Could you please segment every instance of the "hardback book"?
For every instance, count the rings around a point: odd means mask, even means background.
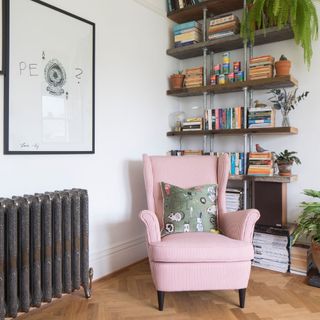
[[[232,30],[236,28],[239,28],[239,23],[235,21],[234,21],[223,24],[216,25],[214,26],[210,26],[208,29],[208,33],[215,33],[223,31]]]
[[[231,31],[226,31],[224,32],[216,33],[208,35],[208,40],[212,40],[226,37],[234,35],[238,33],[239,32]]]
[[[187,22],[180,24],[178,24],[173,27],[173,31],[175,32],[180,31],[185,29],[196,28],[201,29],[201,24],[199,22],[195,21],[189,21],[191,22]]]
[[[218,25],[223,24],[234,21],[238,21],[239,23],[239,19],[236,15],[232,14],[228,14],[226,15],[211,19],[209,22],[209,26],[214,26]]]

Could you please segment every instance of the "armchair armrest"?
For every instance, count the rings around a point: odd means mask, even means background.
[[[219,225],[220,229],[224,235],[231,238],[248,242],[252,242],[253,235],[255,223],[256,223],[260,216],[259,210],[254,209],[245,210],[236,212],[228,213],[223,213],[219,218]]]
[[[143,223],[145,224],[147,233],[147,239],[149,244],[154,242],[158,242],[161,241],[161,235],[159,222],[157,217],[155,213],[151,211],[147,210],[145,210],[140,212],[139,216]]]

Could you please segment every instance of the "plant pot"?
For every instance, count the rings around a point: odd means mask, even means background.
[[[170,76],[170,88],[173,89],[179,89],[183,87],[184,78],[185,76],[181,74],[174,74]]]
[[[290,75],[291,63],[291,61],[287,60],[280,60],[275,63],[276,75],[276,77],[281,76],[286,76]]]
[[[291,176],[292,174],[292,163],[284,162],[278,162],[279,174],[281,176]]]
[[[317,268],[320,274],[320,243],[313,240],[311,244],[311,248],[313,259],[313,261]]]

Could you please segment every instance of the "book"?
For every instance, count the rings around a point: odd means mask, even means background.
[[[222,38],[229,36],[235,35],[237,33],[233,31],[226,31],[224,32],[217,33],[210,35],[208,35],[208,40],[212,40]]]
[[[174,36],[184,34],[190,32],[196,32],[200,34],[201,34],[201,30],[195,27],[192,28],[179,30],[178,31],[174,31]]]
[[[214,18],[209,21],[209,26],[215,26],[220,24],[224,24],[233,21],[238,21],[239,23],[239,19],[236,15],[232,14],[228,14],[217,18]]]
[[[183,24],[178,24],[173,27],[173,30],[174,32],[179,31],[186,29],[195,28],[201,29],[201,24],[199,22],[195,21],[188,21],[190,22],[181,23]]]
[[[231,30],[238,28],[240,27],[236,21],[232,21],[224,24],[214,25],[216,26],[210,26],[208,29],[208,33],[217,33],[222,31]]]

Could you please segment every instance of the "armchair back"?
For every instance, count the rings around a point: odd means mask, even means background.
[[[148,207],[148,210],[155,212],[158,218],[161,229],[163,226],[163,203],[160,185],[161,182],[166,182],[184,188],[188,188],[208,184],[218,184],[218,213],[222,215],[225,211],[225,194],[229,173],[229,159],[227,154],[218,158],[214,156],[185,156],[181,157],[167,156],[151,156],[143,155],[144,167],[144,176]]]

